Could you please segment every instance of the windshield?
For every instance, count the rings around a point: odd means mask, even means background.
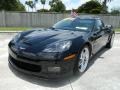
[[[94,24],[94,20],[92,19],[81,19],[77,18],[79,19],[75,19],[71,18],[73,19],[69,18],[71,19],[65,19],[57,23],[53,26],[53,28],[58,29],[72,30],[83,30],[88,31],[92,29]]]

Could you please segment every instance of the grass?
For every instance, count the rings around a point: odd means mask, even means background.
[[[117,32],[120,32],[120,28],[114,30]]]
[[[32,28],[24,27],[0,27],[0,31],[23,31],[31,29]],[[118,28],[114,30],[117,32],[120,32],[120,28]]]
[[[22,31],[29,30],[31,28],[25,27],[0,27],[0,31]]]

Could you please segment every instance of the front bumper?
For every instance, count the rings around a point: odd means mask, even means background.
[[[39,76],[45,78],[49,78],[47,79],[52,78],[57,78],[69,75],[69,74],[73,73],[74,66],[75,60],[66,61],[66,62],[62,60],[56,61],[50,60],[52,61],[48,60],[50,61],[44,60],[37,60],[37,61],[30,59],[18,56],[16,53],[11,50],[11,48],[9,48],[9,62],[11,66],[19,71],[33,75]]]

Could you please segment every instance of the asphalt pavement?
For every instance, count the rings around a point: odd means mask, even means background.
[[[120,34],[117,34],[115,38],[113,48],[111,49],[103,49],[98,53],[96,55],[91,61],[89,64],[88,70],[82,75],[73,75],[69,77],[60,79],[55,81],[50,80],[46,80],[36,77],[25,74],[17,71],[10,67],[8,63],[8,43],[12,38],[15,34],[9,33],[10,34],[5,33],[1,33],[0,36],[0,90],[120,90]]]

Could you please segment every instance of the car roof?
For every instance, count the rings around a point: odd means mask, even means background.
[[[89,19],[96,20],[101,19],[99,17],[95,17],[87,16],[77,16],[79,17],[76,17],[72,18],[74,17],[66,18],[67,19],[72,19],[70,20],[81,19]]]
[[[71,20],[71,21],[83,19],[84,20],[102,20],[98,17],[94,17],[88,16],[79,16],[75,17],[71,17],[63,19],[65,20]]]

